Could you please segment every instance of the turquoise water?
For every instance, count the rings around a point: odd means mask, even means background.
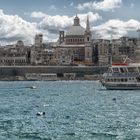
[[[54,82],[0,82],[0,140],[140,140],[140,91],[136,90],[126,90],[118,91],[112,90],[106,90],[101,87],[100,82],[90,81],[58,81]],[[36,116],[36,112],[44,111],[46,114],[43,116]],[[35,85],[37,89],[31,89],[28,87]],[[117,100],[112,100],[115,98]]]

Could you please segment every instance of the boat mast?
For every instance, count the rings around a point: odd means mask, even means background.
[[[140,27],[138,27],[137,32],[138,33],[137,40],[137,46],[139,46],[140,44]]]
[[[140,26],[137,30],[138,34],[138,39],[140,39]]]
[[[109,43],[108,54],[108,60],[109,66],[112,66],[112,33],[111,35],[111,39]]]

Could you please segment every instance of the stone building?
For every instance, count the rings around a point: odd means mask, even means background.
[[[1,47],[0,50],[0,65],[9,66],[14,66],[12,65],[18,66],[29,65],[30,63],[30,48],[28,46],[24,46],[24,45],[23,41],[20,40],[16,43],[18,44],[7,46]]]
[[[119,39],[110,40],[112,41],[108,40],[101,40],[97,42],[96,43],[97,47],[98,45],[98,64],[101,65],[109,65],[110,63],[110,58],[113,64],[114,63],[122,63],[127,59],[132,59],[133,61],[135,54],[135,53],[137,46],[137,40],[135,38],[123,37]],[[110,50],[111,52],[109,55]],[[111,57],[110,55],[111,53]]]
[[[74,24],[70,27],[66,33],[64,31],[60,31],[59,34],[59,45],[57,45],[57,48],[64,49],[65,49],[65,51],[71,52],[71,60],[72,60],[69,64],[73,63],[73,64],[77,63],[81,64],[92,64],[93,60],[92,57],[93,53],[92,42],[91,43],[92,35],[90,29],[89,20],[88,16],[87,18],[86,29],[81,26],[80,24],[80,20],[76,14],[76,17],[74,19]]]
[[[94,47],[97,51],[97,53],[93,55],[96,57],[96,62],[95,60],[96,64],[96,65],[100,65],[103,66],[108,65],[109,62],[108,58],[109,60],[109,56],[108,52],[110,41],[109,40],[99,39],[95,39],[97,40],[93,40],[93,45]]]
[[[54,46],[50,44],[48,45],[43,44],[43,35],[41,34],[39,34],[35,36],[35,40],[34,44],[31,48],[31,65],[43,65],[50,66],[65,65],[69,65],[71,64],[71,60],[72,56],[71,52],[66,50],[65,48],[61,48],[53,47]]]

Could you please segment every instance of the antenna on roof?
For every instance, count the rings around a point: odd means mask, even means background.
[[[137,30],[138,34],[138,39],[140,39],[140,28],[139,26]]]

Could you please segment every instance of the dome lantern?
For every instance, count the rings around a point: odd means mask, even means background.
[[[76,14],[76,17],[74,19],[74,26],[80,26],[80,20]]]

